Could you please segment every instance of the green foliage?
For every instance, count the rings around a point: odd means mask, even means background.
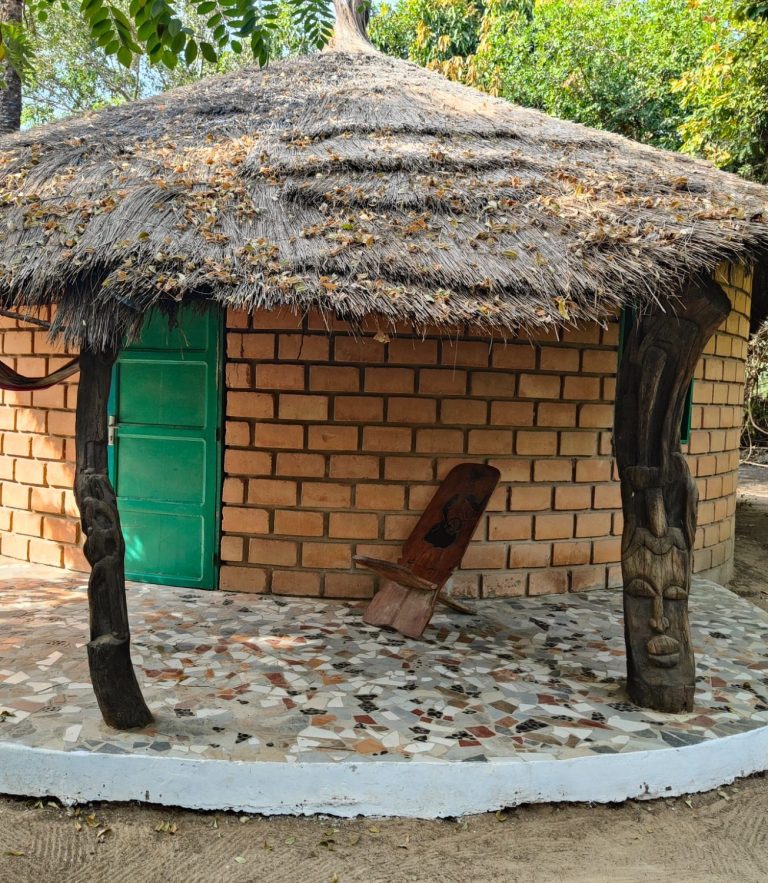
[[[287,14],[294,26],[300,29],[304,40],[313,47],[322,47],[331,35],[333,22],[332,6],[325,0],[189,0],[82,0],[74,7],[66,0],[26,0],[26,21],[44,25],[57,13],[76,13],[87,26],[90,38],[106,57],[115,58],[124,68],[131,68],[139,57],[146,57],[151,65],[173,70],[181,63],[191,66],[200,59],[214,66],[227,54],[241,55],[245,47],[262,65],[268,60],[271,48]],[[19,72],[31,63],[23,48],[17,58],[8,53],[8,59]],[[203,23],[203,28],[192,26],[191,18]]]
[[[19,23],[7,21],[0,23],[0,63],[6,62],[18,73],[22,81],[27,81],[32,73],[31,54],[31,41],[23,26]],[[2,78],[2,67],[0,67],[0,88],[4,88],[5,84]]]
[[[222,52],[214,63],[208,62],[200,54],[188,63],[184,58],[172,69],[162,65],[151,65],[146,57],[135,58],[129,68],[125,67],[113,56],[106,56],[91,35],[89,27],[75,7],[55,6],[43,22],[36,22],[29,32],[31,43],[29,53],[35,60],[34,69],[25,83],[22,126],[36,125],[67,115],[139,98],[194,81],[214,73],[222,73],[253,61],[247,53]],[[290,10],[282,3],[277,28],[270,34],[269,55],[273,58],[292,53],[309,51],[312,47],[302,29],[297,28]],[[181,18],[201,42],[210,40],[206,19],[198,15],[190,3],[180,7]]]
[[[370,30],[374,41],[383,50],[441,70],[444,74],[527,106],[665,148],[683,150],[708,157],[725,168],[768,181],[768,0],[754,0],[746,6],[739,0],[479,0],[402,0],[394,7],[382,4]]]

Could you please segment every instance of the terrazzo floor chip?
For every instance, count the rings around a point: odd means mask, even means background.
[[[667,715],[634,707],[624,695],[625,662],[620,591],[478,602],[476,616],[438,613],[420,642],[363,624],[360,603],[217,593],[131,584],[128,589],[134,664],[156,723],[142,731],[116,732],[103,725],[90,684],[86,659],[87,597],[83,578],[34,578],[0,570],[0,741],[58,750],[260,761],[402,760],[490,762],[502,759],[570,758],[690,745],[765,726],[768,722],[768,616],[713,582],[696,581],[690,599],[692,638],[697,660],[695,707],[691,714]]]

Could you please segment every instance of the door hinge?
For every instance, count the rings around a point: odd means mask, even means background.
[[[109,415],[107,429],[108,427],[108,433],[107,444],[110,446],[114,446],[115,442],[116,430],[116,419],[114,415]]]

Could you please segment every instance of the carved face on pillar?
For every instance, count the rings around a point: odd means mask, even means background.
[[[624,561],[625,573],[625,616],[633,625],[632,634],[628,635],[633,663],[644,671],[645,681],[657,684],[673,685],[693,674],[687,611],[689,584],[688,552],[681,531],[673,528],[660,538],[645,528],[636,528]]]

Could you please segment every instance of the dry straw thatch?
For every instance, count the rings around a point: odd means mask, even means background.
[[[374,313],[383,322],[515,330],[606,318],[626,303],[638,308],[675,298],[693,276],[709,273],[722,260],[753,264],[768,256],[768,189],[720,172],[709,165],[496,100],[408,63],[371,52],[331,51],[216,78],[143,101],[101,111],[0,139],[0,302],[4,307],[59,303],[55,331],[72,342],[113,343],[127,330],[136,329],[147,310],[197,299],[248,309],[286,307],[302,312],[314,307],[356,321]]]

